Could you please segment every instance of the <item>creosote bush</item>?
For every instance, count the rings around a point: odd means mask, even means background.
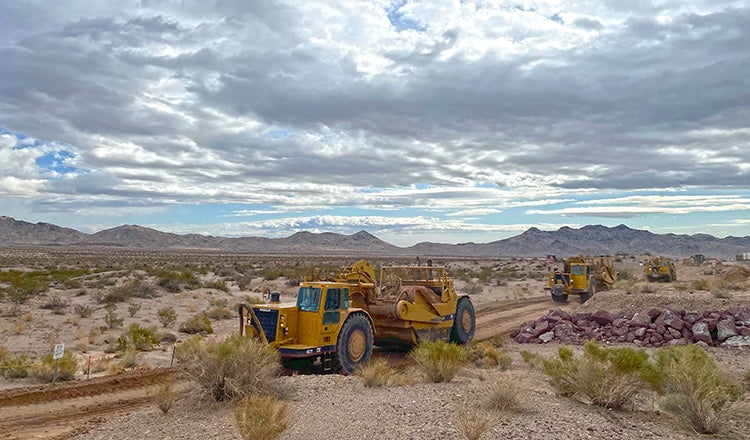
[[[279,437],[288,426],[287,415],[287,404],[273,396],[265,396],[255,394],[247,396],[238,402],[234,408],[234,414],[238,429],[243,439],[250,440],[273,440]]]
[[[63,357],[58,360],[57,377],[57,381],[64,381],[73,380],[78,369],[78,362],[73,354],[68,350],[64,350]],[[52,382],[54,377],[54,369],[55,361],[51,352],[41,357],[40,364],[35,366],[32,370],[32,377],[40,382],[47,383]]]
[[[470,360],[468,353],[464,347],[440,340],[435,341],[424,341],[414,348],[410,354],[411,358],[415,361],[420,371],[428,382],[438,383],[443,382],[448,382],[454,378],[458,373]]]
[[[29,370],[32,366],[32,360],[27,354],[21,354],[14,357],[9,354],[7,354],[5,358],[0,360],[0,373],[4,378],[9,379],[24,378],[28,376]]]
[[[159,321],[165,328],[173,325],[177,318],[177,315],[175,311],[172,307],[165,307],[158,310],[157,315]]]
[[[274,380],[281,368],[277,351],[269,346],[253,339],[234,334],[222,340],[207,340],[196,335],[178,346],[176,354],[187,376],[198,384],[196,391],[217,401],[223,401],[246,397],[256,394],[273,394],[279,391],[274,384]]]
[[[209,334],[213,333],[213,329],[209,317],[204,313],[198,313],[189,318],[180,325],[179,331],[190,334]]]
[[[124,320],[117,315],[116,310],[116,304],[110,303],[105,306],[106,313],[104,317],[104,321],[108,329],[115,329],[121,327],[123,324]]]
[[[118,350],[124,350],[133,349],[139,351],[150,351],[154,345],[159,345],[159,340],[155,335],[154,331],[148,328],[142,327],[136,323],[134,323],[129,326],[127,331],[123,335],[118,338]]]

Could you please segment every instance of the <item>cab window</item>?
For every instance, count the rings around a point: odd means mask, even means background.
[[[319,309],[319,305],[321,293],[321,289],[316,287],[300,287],[297,299],[297,304],[298,308],[302,311],[313,311],[317,312]]]
[[[340,321],[340,314],[339,310],[348,308],[348,288],[329,288],[326,293],[325,310],[323,318],[323,325],[335,324]]]
[[[575,265],[571,267],[571,274],[576,275],[583,275],[585,271],[584,272],[584,267],[579,265]]]

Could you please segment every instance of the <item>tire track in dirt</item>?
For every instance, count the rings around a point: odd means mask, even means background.
[[[539,298],[497,302],[485,304],[477,308],[476,315],[476,329],[474,339],[480,341],[491,339],[495,336],[505,333],[519,326],[525,322],[534,320],[539,317],[546,314],[550,309],[559,308],[563,310],[567,310],[571,307],[566,303],[564,304],[552,302],[550,298],[545,297]]]
[[[87,430],[104,421],[106,417],[127,412],[147,404],[151,401],[151,395],[159,384],[175,376],[176,369],[170,368],[130,372],[114,376],[101,377],[84,381],[11,389],[0,392],[0,427],[4,439],[13,440],[30,439],[65,439]]]

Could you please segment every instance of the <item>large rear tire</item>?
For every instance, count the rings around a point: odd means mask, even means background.
[[[372,356],[374,332],[369,320],[361,314],[356,314],[349,317],[344,323],[340,331],[337,343],[337,361],[339,371],[347,374],[351,374],[361,365],[367,362]]]
[[[459,344],[464,345],[472,340],[475,332],[476,321],[474,308],[470,299],[466,297],[462,297],[458,301],[452,329],[450,335],[450,341]]]

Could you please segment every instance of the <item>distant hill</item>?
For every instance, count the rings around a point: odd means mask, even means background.
[[[650,253],[656,255],[679,257],[701,254],[711,257],[731,258],[735,255],[750,251],[750,236],[719,238],[704,234],[687,235],[657,234],[620,225],[612,228],[599,225],[586,226],[579,229],[564,227],[552,232],[531,228],[517,236],[488,243],[472,243],[448,244],[425,242],[409,247],[399,247],[386,242],[365,231],[349,234],[299,232],[284,238],[249,237],[233,238],[208,236],[196,234],[178,235],[136,225],[124,225],[90,234],[46,223],[29,223],[0,215],[0,246],[21,246],[30,245],[53,246],[100,246],[153,249],[210,249],[264,253],[389,255],[398,256],[507,257],[527,257],[551,254],[562,257],[579,254],[592,255],[634,254]]]

